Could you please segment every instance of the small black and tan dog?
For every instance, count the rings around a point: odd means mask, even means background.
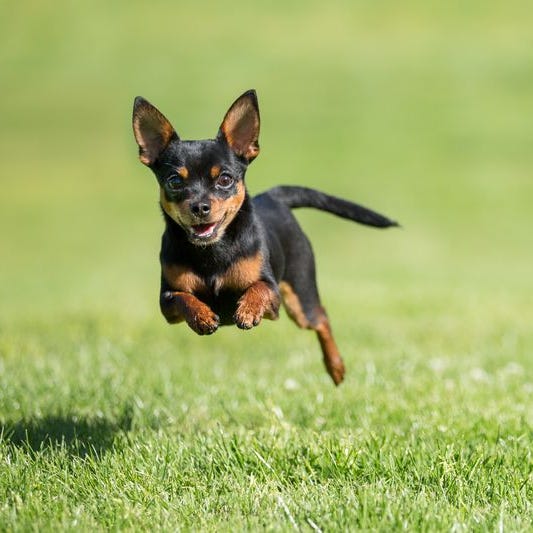
[[[327,370],[336,385],[343,380],[345,368],[334,340],[326,313],[320,302],[316,283],[314,257],[310,243],[291,212],[291,208],[312,207],[367,225],[383,228],[398,225],[387,218],[359,205],[305,187],[279,186],[253,198],[248,196],[244,180],[247,167],[259,154],[258,140],[260,123],[256,92],[250,89],[236,100],[226,114],[215,139],[203,140],[181,140],[168,120],[153,106],[141,97],[135,99],[133,114],[133,130],[139,149],[140,160],[154,172],[160,187],[160,202],[166,224],[160,256],[162,270],[160,300],[161,311],[169,323],[185,322],[199,335],[214,333],[220,325],[236,324],[239,328],[248,329],[258,325],[262,318],[277,319],[281,300],[291,318],[299,327],[313,330],[317,333]]]

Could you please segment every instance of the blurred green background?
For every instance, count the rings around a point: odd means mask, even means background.
[[[525,303],[532,289],[533,125],[533,8],[529,1],[492,2],[278,1],[265,3],[97,1],[63,1],[53,2],[2,2],[0,21],[0,171],[0,318],[4,321],[100,312],[159,321],[157,301],[159,270],[157,258],[162,222],[157,205],[158,193],[154,177],[138,161],[130,123],[132,100],[139,93],[165,112],[183,138],[213,137],[229,104],[248,87],[258,90],[262,117],[261,154],[248,171],[248,187],[253,194],[280,183],[309,185],[363,203],[399,220],[406,229],[381,232],[356,226],[313,211],[299,215],[317,251],[320,285],[335,306],[355,306],[354,319],[368,305],[386,307],[401,299],[404,312],[416,296],[440,291],[476,305],[489,304],[495,294],[511,307]]]
[[[303,530],[312,518],[325,530],[527,530],[531,529],[533,404],[533,243],[533,5],[530,1],[356,1],[188,2],[92,1],[18,2],[0,0],[0,530],[78,530],[288,530],[282,497]],[[249,87],[258,90],[262,120],[261,154],[249,169],[247,181],[252,194],[278,184],[303,184],[357,201],[402,222],[403,228],[379,232],[311,210],[297,213],[316,250],[321,293],[347,367],[346,384],[335,390],[322,366],[315,336],[296,330],[286,317],[248,332],[226,327],[209,338],[195,336],[185,325],[170,328],[158,312],[159,242],[163,226],[155,178],[139,161],[131,129],[131,107],[136,94],[151,100],[172,122],[183,139],[213,137],[230,103]]]

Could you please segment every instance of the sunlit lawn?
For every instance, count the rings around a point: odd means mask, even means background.
[[[0,219],[0,530],[106,529],[266,530],[529,530],[532,518],[533,337],[531,216],[533,205],[533,90],[533,11],[526,2],[445,5],[339,2],[250,5],[99,2],[84,5],[65,2],[48,6],[12,5],[9,17],[1,17],[0,137],[2,141]],[[162,223],[155,180],[137,161],[129,120],[133,97],[139,93],[154,102],[172,121],[183,138],[214,136],[228,104],[251,86],[258,90],[262,117],[261,155],[248,171],[248,187],[254,193],[280,183],[307,184],[360,202],[401,221],[403,230],[376,231],[312,211],[298,214],[316,250],[321,293],[348,368],[347,381],[336,390],[322,367],[318,344],[311,333],[296,329],[286,316],[248,332],[227,327],[208,338],[196,336],[184,326],[168,327],[158,311],[158,249]]]

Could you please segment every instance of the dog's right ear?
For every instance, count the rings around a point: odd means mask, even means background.
[[[133,129],[136,141],[139,147],[139,158],[141,162],[148,166],[152,165],[172,140],[179,140],[178,136],[170,123],[159,110],[142,97],[139,96],[135,98],[133,110]]]

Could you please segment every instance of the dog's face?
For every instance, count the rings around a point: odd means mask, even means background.
[[[236,100],[225,115],[216,138],[212,140],[182,141],[168,120],[153,106],[141,97],[135,99],[133,114],[133,129],[139,149],[139,159],[154,172],[160,186],[160,201],[165,213],[184,229],[190,242],[196,245],[212,244],[219,240],[240,209],[246,194],[244,180],[245,172],[249,163],[259,154],[259,112],[255,91],[248,91]]]

